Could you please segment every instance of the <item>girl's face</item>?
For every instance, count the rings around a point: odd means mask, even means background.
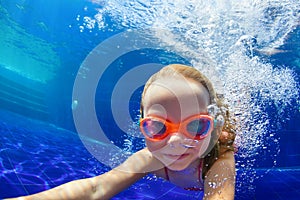
[[[191,79],[187,79],[182,77],[178,78],[171,78],[165,77],[155,81],[151,84],[146,92],[143,100],[144,112],[144,117],[147,117],[155,115],[168,120],[173,123],[179,123],[191,116],[199,114],[207,114],[207,107],[209,104],[209,94],[206,88],[201,84]],[[187,148],[183,144],[191,140],[183,134],[178,132],[169,135],[161,141],[150,141],[146,139],[146,143],[148,148],[153,154],[157,158],[167,167],[172,170],[182,170],[189,166],[194,161],[202,155],[207,150],[210,139],[210,135],[199,142],[191,148]]]

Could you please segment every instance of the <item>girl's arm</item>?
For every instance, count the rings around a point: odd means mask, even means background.
[[[234,199],[235,187],[235,167],[234,152],[232,151],[227,151],[221,155],[215,162],[207,173],[206,175],[205,182],[204,190],[205,194],[203,199],[206,200],[232,200]]]
[[[92,199],[90,200],[99,199],[109,199],[134,183],[145,175],[149,172],[161,167],[163,166],[158,160],[154,158],[147,148],[146,148],[137,152],[127,159],[124,163],[108,172],[99,176],[94,177],[90,178],[73,181],[54,188],[43,192],[28,196],[16,198],[14,199],[23,200],[40,200],[38,199],[48,200],[52,199],[54,200],[58,199],[62,200],[85,199]]]

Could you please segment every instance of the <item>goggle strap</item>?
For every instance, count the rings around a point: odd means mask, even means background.
[[[214,124],[214,128],[216,128],[218,123],[218,120],[216,119],[213,120]]]

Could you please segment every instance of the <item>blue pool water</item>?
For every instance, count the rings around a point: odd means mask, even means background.
[[[237,172],[236,199],[298,199],[300,194],[300,130],[298,126],[300,118],[300,95],[299,91],[300,73],[300,2],[291,0],[262,2],[250,1],[242,3],[232,0],[224,4],[219,1],[174,1],[66,0],[36,1],[18,0],[0,1],[0,187],[0,198],[27,195],[48,189],[76,179],[91,177],[104,173],[119,163],[132,153],[144,147],[144,142],[136,126],[138,116],[141,90],[147,78],[164,65],[171,63],[183,63],[193,65],[206,74],[217,86],[217,91],[228,97],[228,102],[240,122],[236,143],[240,150],[236,154]],[[112,199],[201,199],[203,193],[186,191],[156,177],[149,175]],[[215,68],[205,68],[205,62],[215,63]]]

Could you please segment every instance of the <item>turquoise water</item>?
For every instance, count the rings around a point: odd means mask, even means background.
[[[218,92],[227,96],[231,111],[240,120],[236,143],[239,147],[239,151],[236,155],[237,178],[236,199],[297,199],[299,195],[299,181],[300,153],[298,148],[300,141],[298,122],[300,120],[299,87],[300,64],[299,60],[300,44],[300,30],[299,26],[300,6],[299,1],[252,1],[242,2],[233,0],[226,3],[219,1],[136,1],[101,1],[95,0],[51,1],[1,0],[0,5],[0,110],[1,147],[0,152],[0,198],[29,194],[48,189],[75,179],[94,176],[105,172],[127,158],[131,153],[143,148],[144,142],[136,125],[139,113],[139,102],[142,87],[149,76],[164,65],[171,63],[183,63],[192,65],[205,73],[215,84]],[[189,199],[193,197],[201,198],[202,193],[187,192],[153,176],[148,176],[114,198],[117,199]]]

